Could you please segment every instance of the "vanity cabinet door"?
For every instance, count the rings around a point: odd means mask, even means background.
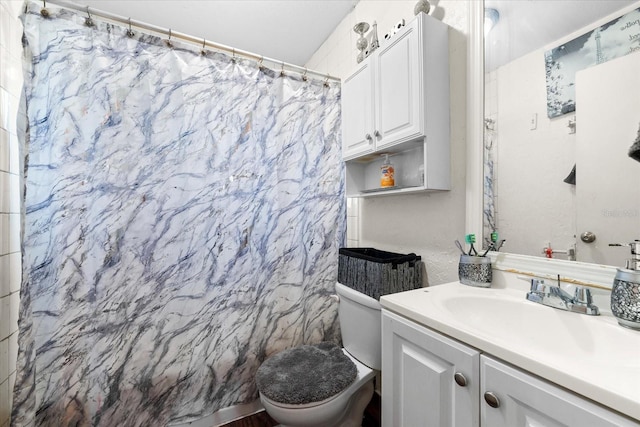
[[[477,427],[479,423],[479,352],[383,309],[382,330],[382,426],[387,427],[417,426],[426,427]]]
[[[538,378],[532,376],[482,354],[480,358],[481,394],[481,425],[489,427],[561,427],[613,427],[640,426],[639,424],[616,414],[585,399]]]

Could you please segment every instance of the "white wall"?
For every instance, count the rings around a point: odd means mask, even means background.
[[[22,26],[18,19],[22,1],[12,0],[0,0],[0,427],[9,426],[11,406],[11,397],[15,377],[17,350],[17,325],[21,271],[20,238],[20,218],[19,161],[16,122],[23,79],[21,58],[22,54],[21,38]]]
[[[430,2],[439,6],[431,13],[449,25],[451,136],[452,191],[398,196],[389,196],[359,199],[359,217],[348,216],[348,235],[350,244],[404,253],[413,252],[422,256],[426,264],[428,283],[432,285],[457,280],[458,252],[454,245],[454,239],[464,239],[465,208],[466,132],[466,68],[467,62],[468,2],[459,0],[442,0]],[[372,24],[375,19],[378,24],[378,39],[384,44],[384,35],[394,24],[403,19],[408,22],[414,17],[413,10],[416,0],[406,1],[361,0],[353,11],[347,16],[306,64],[309,68],[343,78],[347,77],[356,65],[357,50],[355,45],[358,35],[351,30],[357,22],[364,21]]]

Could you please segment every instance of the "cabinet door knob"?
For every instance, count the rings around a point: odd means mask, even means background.
[[[500,402],[497,396],[492,392],[489,391],[484,393],[484,398],[487,404],[493,408],[497,408],[500,406]]]
[[[467,381],[465,376],[461,373],[460,372],[456,372],[454,375],[454,379],[457,384],[462,387],[464,387],[467,385]]]
[[[370,134],[368,132],[365,136],[365,139],[369,141],[370,143],[372,142],[372,138]]]
[[[374,131],[374,136],[379,138],[380,136],[381,138],[381,135],[379,131],[377,130]]]

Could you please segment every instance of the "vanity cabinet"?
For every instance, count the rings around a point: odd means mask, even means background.
[[[478,427],[554,427],[559,426],[592,427],[639,427],[640,424],[544,380],[501,362],[473,348],[418,324],[383,308],[382,324],[382,427],[422,426],[431,427]]]
[[[342,98],[343,157],[347,163],[347,195],[362,195],[379,188],[379,166],[382,154],[390,154],[396,170],[402,173],[403,168],[411,168],[412,173],[396,176],[396,189],[411,188],[448,190],[450,185],[449,122],[449,91],[448,26],[426,14],[419,14],[416,18],[375,51],[359,65],[355,72],[343,81]],[[405,157],[417,157],[421,164],[404,164]],[[406,151],[412,151],[412,156],[399,155]]]
[[[481,410],[481,425],[495,427],[520,427],[530,426],[549,427],[570,426],[581,427],[585,426],[604,427],[640,426],[640,425],[559,387],[485,355],[480,357],[480,375],[482,399]]]
[[[382,326],[382,425],[388,427],[414,426],[433,427],[477,427],[479,423],[479,352],[474,349],[407,320],[383,309]]]

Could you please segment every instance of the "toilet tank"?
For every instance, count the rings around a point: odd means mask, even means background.
[[[340,299],[338,312],[343,344],[344,348],[355,358],[372,369],[381,370],[381,305],[377,300],[336,282],[336,292]]]

